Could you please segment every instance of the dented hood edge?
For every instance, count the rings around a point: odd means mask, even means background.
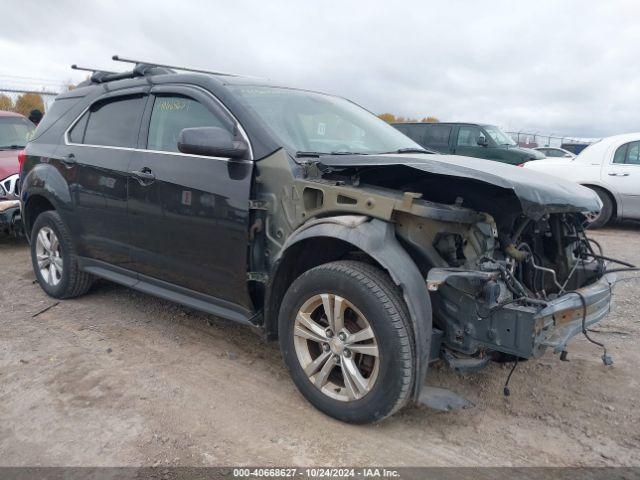
[[[535,219],[550,213],[589,212],[598,212],[602,207],[601,201],[593,191],[576,183],[542,173],[494,161],[453,155],[419,154],[386,154],[384,155],[328,155],[320,158],[320,164],[334,169],[372,167],[399,165],[414,168],[428,174],[471,179],[513,191],[520,202],[523,213]]]

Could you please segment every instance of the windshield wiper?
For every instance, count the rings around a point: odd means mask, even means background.
[[[296,151],[296,158],[307,157],[311,157],[318,158],[322,156],[335,155],[369,155],[369,153],[358,152],[340,151],[326,152],[304,151]]]
[[[407,148],[401,148],[394,151],[386,152],[381,153],[381,155],[388,154],[394,154],[415,153],[420,153],[435,154],[436,152],[428,149],[420,148],[409,147]]]
[[[23,145],[11,144],[13,145],[0,146],[0,150],[17,150],[25,148],[25,146]]]

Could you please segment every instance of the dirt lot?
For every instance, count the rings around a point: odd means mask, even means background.
[[[480,373],[460,375],[442,366],[433,367],[427,383],[449,388],[477,403],[475,409],[445,414],[414,406],[375,426],[349,426],[333,420],[314,410],[293,387],[275,344],[266,344],[249,329],[105,282],[98,282],[86,297],[62,302],[34,318],[34,314],[55,303],[36,286],[25,244],[0,238],[1,285],[0,290],[0,465],[9,465],[341,465],[640,465],[640,321],[639,280],[623,282],[617,286],[614,311],[592,336],[605,341],[616,362],[612,367],[603,367],[600,350],[580,337],[570,347],[570,362],[565,363],[549,353],[541,359],[520,364],[512,380],[512,395],[506,399],[501,393],[508,366],[493,364]],[[636,224],[608,229],[594,234],[609,254],[640,265],[640,227]]]

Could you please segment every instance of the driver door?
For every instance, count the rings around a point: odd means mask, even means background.
[[[481,136],[487,138],[479,127],[471,125],[463,125],[458,128],[454,154],[479,158],[488,158],[488,147],[485,147],[478,144],[478,140]]]

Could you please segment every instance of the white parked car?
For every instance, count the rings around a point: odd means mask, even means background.
[[[612,219],[640,219],[640,133],[635,133],[607,137],[589,146],[574,158],[550,158],[526,163],[523,167],[543,172],[579,183],[592,189],[598,194],[603,204],[603,208],[592,224],[592,228],[602,227]]]
[[[568,150],[558,147],[537,147],[533,149],[542,152],[547,158],[574,158],[576,155]]]

